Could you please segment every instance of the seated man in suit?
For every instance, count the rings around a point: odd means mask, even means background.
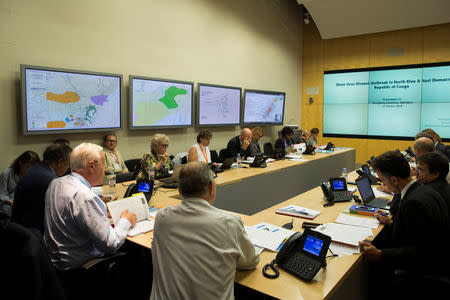
[[[423,133],[427,133],[431,135],[433,138],[434,145],[435,147],[435,151],[439,152],[444,155],[449,159],[450,159],[450,148],[444,145],[441,138],[433,129],[427,128],[422,131]]]
[[[12,221],[29,228],[37,228],[43,234],[44,228],[45,195],[51,181],[59,176],[63,175],[69,168],[69,157],[72,150],[71,147],[65,144],[55,144],[48,146],[43,155],[43,161],[32,167],[27,170],[19,181],[16,189],[12,215]]]
[[[262,128],[258,126],[252,129],[252,135],[249,148],[249,156],[254,157],[257,155],[262,153],[259,143],[260,138],[264,136],[264,132]]]
[[[427,153],[431,153],[435,152],[435,151],[435,147],[430,135],[423,133],[422,135],[418,134],[414,143],[414,152],[416,156],[416,159],[422,155]],[[417,176],[416,171],[413,167],[410,173],[414,176]],[[446,174],[446,179],[450,184],[450,174]],[[436,152],[437,153],[443,154],[437,151]]]
[[[183,198],[181,205],[163,208],[158,212],[155,223],[152,245],[153,277],[153,284],[150,299],[234,299],[234,281],[236,268],[250,269],[255,268],[259,261],[259,257],[247,235],[240,217],[235,214],[216,208],[212,205],[216,196],[216,188],[210,168],[204,162],[189,162],[181,171],[179,177],[179,191]]]
[[[377,218],[388,226],[383,229],[384,233],[383,243],[377,245],[377,247],[368,242],[360,242],[361,250],[367,260],[375,263],[375,269],[379,269],[377,275],[383,277],[388,284],[392,282],[395,270],[405,270],[409,272],[418,272],[422,275],[431,274],[440,274],[448,271],[447,267],[442,266],[442,261],[449,249],[449,237],[448,233],[450,220],[445,202],[437,192],[430,188],[422,186],[411,178],[409,164],[401,153],[394,151],[389,151],[377,157],[374,162],[374,167],[379,177],[393,192],[401,195],[399,208],[393,219],[388,222],[383,217],[377,214]]]
[[[431,152],[422,155],[417,158],[417,181],[423,184],[432,188],[438,192],[446,203],[449,210],[449,216],[450,214],[450,186],[446,180],[447,175],[449,172],[449,166],[448,159],[440,153],[435,152]]]
[[[238,153],[239,153],[242,159],[247,158],[245,157],[250,156],[250,152],[249,148],[250,144],[250,141],[252,137],[252,131],[248,128],[243,128],[239,136],[234,137],[230,139],[227,145],[227,157],[236,157]]]
[[[95,193],[91,191],[91,186],[101,185],[105,172],[105,156],[101,146],[83,142],[72,151],[70,159],[71,174],[66,176],[55,179],[49,185],[45,199],[45,231],[44,238],[49,250],[50,257],[56,269],[60,271],[76,268],[95,258],[99,258],[107,254],[114,254],[121,246],[125,240],[129,229],[136,224],[136,215],[126,210],[122,212],[121,217],[117,225],[113,228],[108,220],[106,206]]]

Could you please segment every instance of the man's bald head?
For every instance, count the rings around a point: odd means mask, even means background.
[[[419,137],[414,143],[414,151],[416,156],[418,157],[426,153],[434,152],[434,143],[430,138],[426,137]]]
[[[209,166],[203,162],[198,161],[194,161],[189,163],[184,166],[180,172],[179,177],[179,190],[182,195],[188,197],[199,197],[208,194],[208,189],[209,185],[213,180],[213,176]]]
[[[250,140],[252,136],[252,132],[249,128],[245,128],[241,130],[240,136],[241,140],[245,140],[246,139]]]

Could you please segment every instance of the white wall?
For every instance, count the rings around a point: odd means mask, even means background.
[[[285,91],[287,100],[285,108],[285,124],[301,124],[301,101],[302,11],[295,0],[130,0],[126,1],[108,0],[81,0],[73,1],[51,0],[1,0],[0,5],[0,126],[1,144],[0,169],[6,168],[12,160],[25,150],[34,150],[41,155],[46,146],[56,138],[64,137],[70,140],[73,147],[84,141],[99,143],[103,133],[92,133],[36,136],[23,136],[21,132],[20,99],[20,64],[115,73],[124,74],[124,129],[117,132],[119,142],[118,146],[125,159],[141,157],[149,148],[149,143],[156,130],[128,131],[128,75],[136,75],[237,86],[245,88]],[[163,130],[171,137],[170,154],[185,151],[195,142],[196,128]],[[210,149],[224,148],[229,138],[239,133],[241,127],[212,128],[213,138]],[[266,126],[263,141],[274,141],[279,127]]]

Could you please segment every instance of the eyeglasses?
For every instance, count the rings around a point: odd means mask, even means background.
[[[161,144],[161,146],[166,148],[170,145],[167,144]]]
[[[107,139],[106,142],[115,143],[117,143],[117,140],[115,140]]]

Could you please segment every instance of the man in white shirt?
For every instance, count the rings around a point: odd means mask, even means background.
[[[236,268],[249,269],[255,268],[259,261],[259,257],[247,235],[240,217],[232,213],[221,210],[212,206],[216,196],[216,189],[212,174],[209,168],[205,163],[196,161],[188,164],[181,170],[179,177],[179,191],[183,198],[181,205],[163,208],[157,214],[152,245],[153,271],[153,283],[151,295],[151,299],[234,299],[234,281]]]
[[[114,254],[121,246],[126,238],[129,228],[134,226],[136,222],[136,215],[125,210],[121,213],[121,218],[114,229],[110,224],[107,217],[107,210],[105,205],[96,194],[91,191],[91,187],[102,183],[105,172],[105,155],[100,146],[88,143],[83,143],[75,148],[71,154],[70,160],[71,174],[53,180],[48,187],[45,199],[45,232],[44,239],[49,249],[50,257],[57,270],[61,271],[76,268],[95,258],[101,257],[106,254]]]

